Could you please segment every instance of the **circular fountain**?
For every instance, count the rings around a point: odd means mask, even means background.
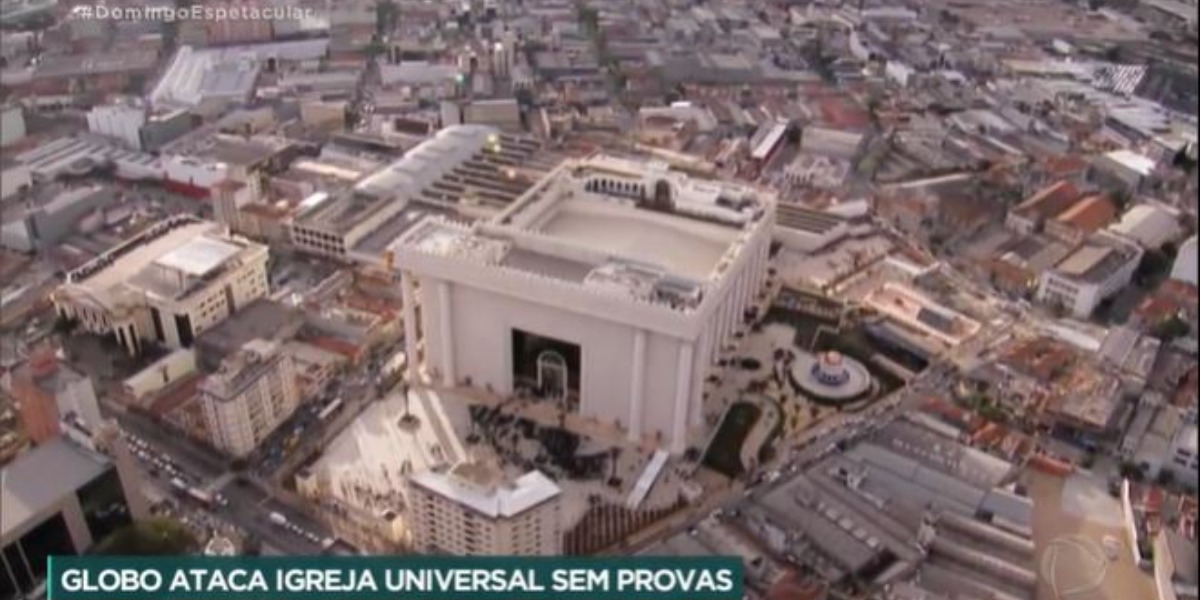
[[[814,399],[842,403],[857,399],[865,394],[872,388],[872,378],[866,367],[856,360],[835,351],[829,351],[816,354],[799,351],[792,365],[790,376],[797,388]]]

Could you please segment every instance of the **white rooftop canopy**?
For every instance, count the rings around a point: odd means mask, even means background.
[[[235,245],[208,237],[197,237],[168,252],[155,261],[157,265],[183,272],[188,275],[200,277],[210,273],[241,250]]]

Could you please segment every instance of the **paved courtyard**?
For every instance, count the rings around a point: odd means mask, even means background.
[[[327,482],[327,490],[339,501],[377,514],[381,511],[398,509],[404,505],[404,475],[454,464],[467,456],[455,432],[454,419],[464,423],[468,418],[465,413],[454,414],[453,406],[447,407],[434,393],[427,391],[411,391],[408,409],[416,419],[416,426],[401,423],[406,411],[404,397],[397,394],[374,403],[344,430],[327,448],[312,470],[320,480]]]
[[[1126,600],[1156,597],[1152,577],[1133,563],[1128,538],[1122,525],[1120,504],[1107,495],[1102,482],[1098,482],[1085,475],[1074,475],[1065,479],[1038,472],[1031,472],[1029,492],[1034,501],[1033,530],[1039,582],[1037,600]],[[1110,550],[1117,550],[1112,559],[1109,555]]]

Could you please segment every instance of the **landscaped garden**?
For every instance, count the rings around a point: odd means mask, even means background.
[[[744,472],[742,461],[742,448],[747,437],[763,414],[762,410],[755,405],[745,402],[737,402],[730,407],[711,443],[704,458],[704,465],[731,478],[736,478]]]

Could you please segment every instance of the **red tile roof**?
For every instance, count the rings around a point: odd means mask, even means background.
[[[1089,233],[1097,231],[1115,220],[1119,212],[1117,205],[1105,195],[1092,195],[1080,201],[1058,215],[1054,220],[1060,223],[1069,225],[1079,230]]]
[[[1013,210],[1016,214],[1029,218],[1048,219],[1060,214],[1071,206],[1079,196],[1079,192],[1073,184],[1068,181],[1059,181],[1036,192]]]

